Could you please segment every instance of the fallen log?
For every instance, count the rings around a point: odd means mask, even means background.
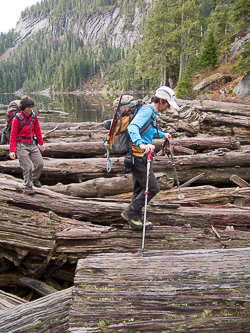
[[[250,199],[250,188],[217,188],[213,186],[205,185],[204,186],[188,187],[190,188],[181,187],[181,192],[184,194],[185,198],[181,200],[178,199],[179,190],[176,188],[168,190],[160,191],[157,195],[152,202],[157,201],[155,202],[168,203],[178,203],[185,206],[190,205],[197,203],[203,205],[219,206],[228,204],[233,203],[238,199],[243,198],[249,201]]]
[[[0,314],[2,310],[13,308],[18,305],[20,305],[28,302],[21,298],[6,292],[0,290]]]
[[[106,148],[103,143],[104,139],[101,141],[64,142],[64,140],[60,140],[59,142],[46,143],[46,148],[44,152],[42,152],[43,157],[67,158],[86,157],[91,157],[98,156],[106,154]],[[197,138],[173,139],[172,142],[174,153],[178,153],[182,152],[187,153],[186,151],[194,153],[194,151],[200,152],[204,150],[211,150],[219,148],[236,149],[240,149],[240,143],[233,138],[226,137],[212,138],[206,137],[208,138]],[[7,159],[9,155],[9,145],[0,145],[0,159]],[[162,148],[164,141],[163,139],[155,139],[154,141],[155,149],[155,153],[159,152]],[[114,155],[111,150],[111,155]]]
[[[74,183],[66,185],[59,183],[53,186],[43,186],[43,188],[70,196],[87,198],[96,197],[96,198],[108,196],[115,195],[123,193],[131,192],[133,188],[132,173],[127,175],[108,178],[98,178],[79,183]],[[174,178],[169,178],[166,174],[160,173],[156,173],[155,175],[162,190],[171,189],[174,185]],[[2,184],[1,179],[0,180],[0,184]]]
[[[44,333],[50,331],[64,333],[68,332],[69,318],[69,310],[72,297],[72,288],[68,288],[68,289],[54,293],[53,294],[31,302],[26,304],[19,305],[14,308],[8,309],[0,312],[0,332],[16,332],[29,333],[33,331]]]
[[[111,160],[112,168],[111,172],[107,172],[107,159],[103,158],[71,159],[56,159],[44,158],[44,167],[41,180],[46,179],[50,181],[61,181],[63,184],[63,178],[67,182],[74,182],[103,177],[111,177],[116,176],[122,173],[123,157],[113,157]],[[230,172],[234,168],[241,169],[245,167],[248,168],[250,161],[250,154],[247,150],[242,152],[233,152],[223,153],[223,156],[214,153],[179,156],[175,156],[175,162],[177,170],[180,174],[179,178],[181,182],[186,181],[201,173],[205,172],[204,167],[207,171],[201,181],[207,181],[206,176],[208,174],[212,177],[211,170],[219,172],[220,168],[223,168],[226,172]],[[154,172],[165,172],[172,178],[174,178],[171,160],[166,156],[156,156],[154,159]],[[0,172],[15,175],[22,173],[18,160],[14,160],[10,161],[0,161]],[[248,181],[250,175],[243,176],[237,172],[234,172],[240,177]],[[185,177],[181,176],[185,173]],[[227,182],[231,175],[227,178]],[[194,175],[194,170],[196,174]]]
[[[104,199],[104,201],[96,200],[71,199],[71,197],[60,198],[56,196],[56,200],[52,200],[52,196],[37,194],[32,197],[25,194],[6,191],[0,189],[0,199],[19,207],[27,206],[34,210],[40,210],[44,212],[48,212],[52,210],[58,215],[81,220],[82,221],[91,221],[92,223],[116,227],[121,227],[127,224],[121,217],[121,211],[125,208],[125,204],[118,201],[112,202]],[[184,225],[188,222],[191,226],[198,227],[208,227],[212,224],[215,227],[224,228],[227,226],[233,226],[238,229],[247,230],[250,226],[250,217],[248,209],[244,208],[230,208],[206,207],[202,208],[198,207],[180,207],[179,203],[173,204],[162,204],[158,202],[150,203],[147,211],[148,219],[157,225],[166,225],[179,226]],[[44,242],[45,248],[48,241],[45,237]]]
[[[177,99],[177,104],[181,107],[190,107],[205,111],[208,110],[208,111],[212,110],[215,112],[225,112],[229,114],[248,115],[249,115],[250,109],[249,105],[237,103],[224,102],[208,100],[187,100]]]
[[[143,254],[139,252],[135,254],[116,254],[93,256],[78,261],[74,284],[72,305],[69,316],[69,330],[76,331],[101,332],[104,327],[107,332],[117,331],[121,332],[136,331],[159,332],[171,330],[213,331],[217,332],[226,331],[235,332],[247,330],[250,324],[248,313],[249,299],[246,290],[250,289],[249,276],[249,249],[228,250],[166,251],[147,251]]]

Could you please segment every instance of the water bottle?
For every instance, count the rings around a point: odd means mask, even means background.
[[[124,160],[123,169],[123,173],[127,174],[131,172],[132,171],[133,159],[132,152],[130,151],[126,153]]]

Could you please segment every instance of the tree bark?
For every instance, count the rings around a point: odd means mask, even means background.
[[[202,179],[203,185],[206,180],[210,184],[211,182],[228,183],[231,175],[236,174],[247,181],[250,181],[250,175],[247,171],[250,164],[250,155],[245,151],[241,152],[236,152],[222,153],[223,157],[218,154],[203,154],[180,156],[175,156],[174,159],[180,182],[185,182],[201,173],[205,172],[205,175]],[[114,157],[110,159],[112,167],[111,172],[107,172],[107,159],[103,158],[69,159],[55,159],[45,158],[44,161],[45,162],[41,180],[48,184],[60,182],[64,183],[84,181],[91,179],[105,177],[114,177],[122,174],[123,157]],[[154,159],[154,171],[166,173],[172,178],[176,178],[175,177],[171,160],[166,156],[156,156]],[[15,175],[21,176],[22,172],[18,160],[13,161],[0,161],[0,172]]]
[[[249,249],[235,249],[233,250],[161,251],[148,251],[144,253],[94,256],[87,259],[79,260],[76,271],[74,294],[74,300],[70,314],[70,330],[77,331],[84,325],[85,329],[92,331],[99,331],[100,323],[105,327],[105,331],[110,332],[118,331],[122,332],[135,331],[160,332],[169,330],[173,331],[180,330],[186,331],[188,327],[192,332],[205,331],[221,332],[226,331],[235,332],[248,330],[249,325],[248,308],[249,300],[243,288],[249,288],[249,282],[245,279],[249,274]]]

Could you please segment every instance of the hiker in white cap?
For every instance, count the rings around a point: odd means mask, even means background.
[[[151,99],[151,104],[147,104],[140,108],[136,115],[128,126],[128,130],[132,143],[132,150],[134,162],[132,168],[133,190],[132,203],[122,211],[121,216],[128,221],[131,227],[137,229],[142,229],[144,220],[142,214],[142,209],[145,204],[145,194],[147,175],[147,154],[154,152],[155,147],[152,143],[154,137],[166,138],[170,141],[171,137],[170,133],[165,133],[158,130],[156,124],[156,116],[158,112],[163,112],[171,107],[178,109],[178,105],[175,101],[175,93],[169,86],[162,86],[157,89],[155,94]],[[160,188],[157,180],[153,172],[151,163],[148,180],[148,196],[147,203],[159,192]],[[152,118],[152,125],[146,133],[141,136],[140,131],[150,120]],[[153,224],[146,220],[146,229],[153,229]]]

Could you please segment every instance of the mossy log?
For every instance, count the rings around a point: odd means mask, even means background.
[[[69,327],[70,331],[107,332],[138,332],[145,331],[150,332],[175,331],[180,330],[198,332],[208,331],[219,332],[232,332],[247,331],[250,325],[249,312],[250,301],[248,296],[250,287],[249,276],[249,257],[250,253],[249,249],[178,251],[148,251],[136,254],[102,255],[89,257],[78,261],[74,283],[72,305],[69,316],[70,323]]]
[[[0,312],[0,332],[20,332],[24,333],[37,332],[57,332],[64,333],[68,332],[69,320],[69,310],[72,298],[72,288],[68,288],[68,289],[54,293],[53,294],[31,302],[17,306],[14,308],[8,309]]]

